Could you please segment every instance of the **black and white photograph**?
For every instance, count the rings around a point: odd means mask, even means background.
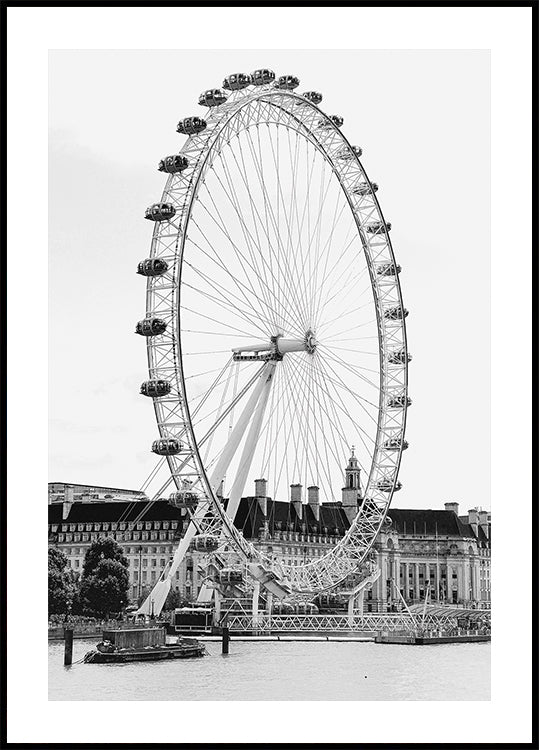
[[[38,149],[44,150],[44,183],[18,199],[40,203],[39,240],[28,252],[40,308],[31,315],[36,350],[22,368],[43,381],[29,400],[41,401],[42,440],[33,437],[33,409],[18,416],[16,445],[29,439],[41,455],[34,471],[28,450],[16,460],[23,488],[8,487],[8,570],[23,522],[32,527],[31,557],[16,574],[18,619],[34,620],[25,661],[39,665],[44,737],[13,721],[13,742],[241,743],[324,742],[482,742],[471,719],[495,710],[501,661],[524,671],[531,597],[517,593],[522,571],[531,574],[531,494],[527,416],[529,355],[516,354],[526,335],[530,256],[529,184],[523,183],[518,217],[499,201],[497,51],[481,40],[434,44],[395,40],[401,8],[313,9],[317,40],[331,11],[331,45],[294,46],[288,29],[281,49],[270,41],[287,14],[307,24],[307,8],[157,8],[144,36],[149,8],[111,8],[111,27],[99,27],[105,8],[73,8],[62,17],[41,54]],[[392,29],[387,42],[362,30],[362,44],[334,37],[349,12],[357,24],[386,18]],[[531,90],[514,87],[514,109],[530,113],[520,121],[523,159],[531,126]],[[514,466],[514,434],[500,449],[500,420],[521,419],[521,466]],[[520,671],[522,724],[513,737],[523,743],[529,735],[529,675]],[[428,711],[427,726],[398,733],[382,718],[389,709],[420,723]],[[507,277],[518,252],[525,277],[517,290]],[[528,81],[528,39],[512,62]],[[7,270],[19,304],[38,302]],[[217,37],[225,19],[240,19],[225,48]],[[506,188],[521,167],[517,129]],[[515,40],[530,16],[532,4],[515,10]],[[257,46],[244,16],[249,11],[258,28],[272,17]],[[438,718],[450,710],[457,725],[441,738]],[[169,24],[191,36],[189,46],[171,43]],[[444,9],[418,9],[428,30]],[[21,517],[26,476],[32,487],[32,504]],[[507,265],[500,275],[501,220]],[[170,724],[171,710],[180,712],[181,733]],[[349,710],[362,717],[356,726],[346,725]],[[122,14],[133,14],[133,28],[123,29]],[[502,385],[508,402],[495,409]],[[157,18],[165,36],[156,42]]]

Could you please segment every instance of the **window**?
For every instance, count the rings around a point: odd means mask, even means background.
[[[134,567],[137,568],[139,567],[139,559],[137,558],[135,558],[133,562]]]
[[[157,565],[157,561],[154,557],[151,561],[151,565],[152,567],[156,567]]]
[[[144,568],[148,567],[148,562],[147,558],[143,558],[142,563],[142,567]]]
[[[74,564],[75,562],[75,567],[78,568],[80,567],[80,561],[79,559],[75,559]]]
[[[164,568],[165,566],[165,559],[163,558],[161,559],[160,560],[160,567]]]

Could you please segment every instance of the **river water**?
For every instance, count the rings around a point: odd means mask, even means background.
[[[230,640],[230,655],[222,656],[220,642],[207,642],[208,654],[205,658],[119,665],[75,664],[67,668],[63,666],[64,641],[49,642],[49,700],[110,701],[151,700],[192,701],[351,700],[450,700],[490,700],[490,643],[448,644],[422,646],[387,644],[368,642],[249,642]],[[88,650],[94,648],[98,638],[74,640],[73,661],[81,659]]]

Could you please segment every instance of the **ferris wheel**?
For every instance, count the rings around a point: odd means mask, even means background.
[[[147,341],[149,377],[140,390],[153,401],[159,431],[151,450],[166,458],[174,488],[169,500],[189,512],[190,521],[171,562],[151,596],[158,606],[168,592],[171,578],[189,547],[209,552],[229,549],[262,584],[276,579],[294,594],[316,593],[336,587],[365,560],[384,521],[394,491],[400,488],[398,473],[405,442],[409,359],[399,273],[389,236],[391,225],[384,219],[376,194],[378,186],[366,176],[359,147],[351,145],[341,131],[343,118],[320,110],[321,94],[312,90],[298,95],[299,79],[265,69],[226,77],[222,88],[205,91],[198,100],[206,112],[180,120],[176,131],[187,137],[179,153],[163,158],[157,167],[168,176],[161,200],[148,208],[145,217],[154,222],[150,256],[139,263],[138,272],[147,278],[146,315],[135,328]],[[352,446],[358,481],[346,495],[351,524],[343,538],[324,554],[291,566],[257,550],[233,522],[242,498],[258,487],[275,500],[308,501],[308,507],[339,510],[343,468]]]

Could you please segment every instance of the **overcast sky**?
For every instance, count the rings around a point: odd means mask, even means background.
[[[180,117],[203,113],[196,101],[201,90],[219,85],[228,73],[270,66],[277,74],[294,73],[302,80],[299,91],[315,89],[324,93],[323,110],[344,116],[344,135],[363,148],[363,165],[380,187],[378,195],[384,214],[392,224],[392,243],[402,268],[401,281],[408,316],[411,406],[406,434],[411,447],[404,453],[400,476],[404,488],[393,499],[397,507],[443,507],[444,501],[459,501],[463,511],[477,505],[490,508],[490,213],[490,63],[488,51],[237,51],[218,50],[193,52],[137,51],[63,51],[50,53],[49,340],[50,480],[139,488],[157,461],[149,449],[157,431],[150,401],[137,393],[146,375],[145,343],[133,333],[135,323],[145,314],[145,283],[135,272],[137,262],[148,255],[152,227],[143,217],[145,207],[160,198],[165,179],[155,168],[160,157],[176,152],[184,141],[174,130]]]

